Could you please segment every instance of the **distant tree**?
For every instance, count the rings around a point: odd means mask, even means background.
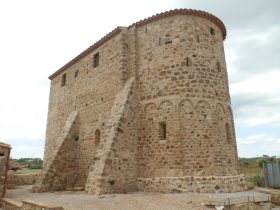
[[[15,164],[14,160],[10,158],[8,162],[8,170],[11,170],[16,171],[23,168],[21,168],[21,167]]]
[[[267,155],[263,155],[263,158],[269,158],[269,156]]]
[[[243,163],[247,168],[249,166],[249,162],[248,161],[244,161]]]
[[[269,160],[270,162],[274,162],[275,160],[275,158],[274,157],[270,157]]]
[[[265,159],[260,159],[258,162],[260,168],[262,168],[264,163],[265,163],[269,162]]]

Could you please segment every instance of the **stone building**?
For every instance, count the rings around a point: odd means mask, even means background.
[[[10,156],[10,152],[11,148],[10,145],[0,142],[0,198],[4,197],[4,196],[6,192],[7,184],[8,166],[8,161]]]
[[[126,27],[118,27],[84,51],[49,77],[51,83],[43,171],[42,178],[33,191],[50,191],[78,187],[84,188],[89,193],[107,193],[141,191],[180,192],[193,191],[199,192],[238,191],[244,189],[244,178],[239,173],[236,143],[223,44],[226,34],[225,26],[218,18],[206,12],[187,9],[179,9],[155,15]]]

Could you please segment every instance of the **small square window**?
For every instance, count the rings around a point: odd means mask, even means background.
[[[65,86],[66,84],[66,73],[62,75],[61,83],[61,87]]]
[[[95,53],[97,54],[94,54],[93,59],[93,66],[94,68],[99,66],[99,53]]]

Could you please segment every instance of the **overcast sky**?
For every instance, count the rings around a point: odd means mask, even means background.
[[[231,95],[234,114],[239,155],[241,157],[250,157],[259,155],[280,155],[280,10],[280,0],[274,0],[150,0],[133,1],[129,0],[107,0],[97,1],[75,0],[44,0],[11,0],[7,1],[0,1],[0,95],[0,140],[12,145],[12,158],[29,157],[43,157],[44,142],[47,116],[48,100],[50,82],[47,77],[117,26],[127,26],[137,21],[161,12],[177,8],[189,8],[207,11],[215,15],[223,21],[227,29],[227,37],[225,41],[225,48]]]

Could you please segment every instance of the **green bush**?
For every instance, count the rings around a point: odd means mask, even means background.
[[[263,167],[263,163],[267,163],[268,161],[265,159],[261,159],[259,160],[258,161],[259,167],[262,168]]]
[[[248,167],[249,166],[249,162],[248,161],[244,161],[240,163],[242,164],[241,165]]]
[[[28,168],[31,169],[42,169],[42,165],[29,165]]]
[[[263,187],[264,185],[264,180],[262,176],[256,175],[251,177],[250,176],[249,181],[255,185],[253,186]]]

